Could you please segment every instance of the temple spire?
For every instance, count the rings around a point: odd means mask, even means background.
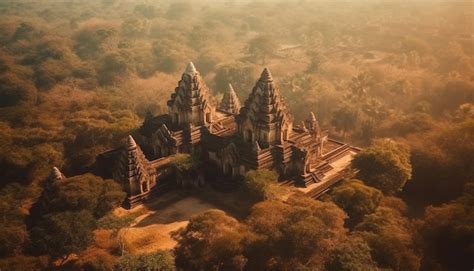
[[[124,145],[122,154],[114,174],[114,179],[121,181],[127,192],[129,198],[149,191],[150,187],[151,177],[148,173],[149,162],[131,135],[129,135],[127,141]]]
[[[302,128],[300,129],[304,129],[302,130],[307,131],[306,125],[304,121],[301,121],[300,127]]]
[[[198,73],[193,63],[194,62],[189,62],[186,68],[184,73],[191,75],[194,75]]]
[[[249,142],[256,138],[261,147],[266,148],[271,145],[278,144],[282,144],[282,140],[287,140],[291,134],[292,128],[292,118],[287,109],[278,87],[273,78],[268,68],[264,68],[259,79],[256,83],[240,112],[236,120],[239,127],[239,132],[244,141]],[[256,137],[249,138],[250,133]]]
[[[240,110],[241,106],[240,102],[231,84],[229,82],[227,91],[225,92],[223,97],[218,108],[222,111],[233,114],[238,114]]]
[[[128,138],[127,146],[129,150],[134,149],[138,146],[137,145],[135,141],[131,135],[129,135]]]
[[[308,117],[305,122],[306,125],[305,125],[311,134],[313,134],[316,138],[320,137],[320,133],[321,133],[318,121],[317,120],[314,113],[312,111],[308,116]]]
[[[259,153],[261,150],[261,148],[257,140],[254,141],[253,150],[254,152]]]
[[[56,167],[53,167],[49,177],[49,180],[54,182],[62,180],[66,178],[64,174]]]
[[[172,119],[173,126],[177,126],[184,128],[191,126],[198,126],[209,125],[213,120],[215,108],[211,103],[209,92],[209,90],[204,81],[192,62],[189,62],[178,84],[167,103],[168,107],[168,112]]]
[[[265,67],[261,74],[260,78],[259,80],[263,82],[269,82],[273,81],[273,77],[272,77],[271,73],[267,67]]]

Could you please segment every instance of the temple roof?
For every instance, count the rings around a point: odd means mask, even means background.
[[[66,178],[64,174],[56,167],[53,167],[49,177],[49,180],[54,182],[62,180]]]
[[[268,68],[265,68],[248,98],[245,102],[245,106],[241,109],[239,117],[240,121],[244,121],[248,118],[254,125],[267,126],[277,123],[281,125],[284,121],[291,121],[291,116],[288,111],[278,88],[274,82],[271,74]]]
[[[268,68],[265,67],[264,70],[263,70],[259,80],[265,82],[272,82],[273,80],[273,78]]]
[[[128,138],[128,143],[127,145],[129,150],[134,149],[138,146],[137,145],[135,141],[131,135],[129,135]]]
[[[124,149],[123,154],[119,163],[119,174],[123,182],[136,182],[140,183],[148,178],[147,168],[149,163],[140,148],[136,143],[132,136],[129,135]]]
[[[240,102],[231,84],[228,85],[228,90],[225,92],[223,97],[218,108],[222,111],[233,114],[238,114],[240,110],[241,106]]]
[[[190,75],[194,75],[198,73],[198,72],[195,67],[193,63],[191,62],[189,62],[184,72],[185,73]]]
[[[202,110],[209,106],[210,100],[209,94],[209,90],[202,78],[200,74],[196,69],[193,63],[190,62],[183,73],[182,77],[170,99],[167,103],[169,107],[177,109],[181,111],[190,111],[196,107],[201,110]]]

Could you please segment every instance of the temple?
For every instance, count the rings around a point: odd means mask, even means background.
[[[321,130],[315,114],[308,111],[308,117],[298,125],[294,125],[292,116],[269,69],[265,68],[242,106],[231,84],[225,91],[221,101],[216,103],[199,72],[192,63],[189,62],[168,102],[168,114],[147,117],[135,136],[140,146],[131,135],[122,147],[99,155],[97,161],[99,172],[104,176],[109,176],[122,183],[128,195],[126,206],[130,208],[140,204],[150,197],[164,191],[171,186],[169,166],[176,154],[183,153],[191,154],[201,161],[216,168],[219,173],[219,180],[231,182],[250,170],[267,169],[276,171],[280,177],[280,181],[312,196],[317,196],[325,191],[332,185],[346,176],[352,157],[359,149],[329,138],[326,132]]]

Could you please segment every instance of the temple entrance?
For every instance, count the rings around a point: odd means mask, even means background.
[[[143,193],[147,192],[149,188],[148,187],[148,183],[147,182],[143,182],[141,186],[142,190],[142,194]]]

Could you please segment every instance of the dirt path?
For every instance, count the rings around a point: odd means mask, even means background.
[[[171,237],[171,233],[187,225],[189,219],[193,216],[211,209],[215,209],[218,207],[191,196],[174,195],[170,194],[164,198],[160,198],[150,203],[128,212],[137,212],[144,213],[135,220],[131,227],[122,229],[120,233],[126,241],[128,249],[130,253],[142,253],[155,251],[159,249],[171,249],[177,244]],[[123,209],[119,212],[123,213]]]

